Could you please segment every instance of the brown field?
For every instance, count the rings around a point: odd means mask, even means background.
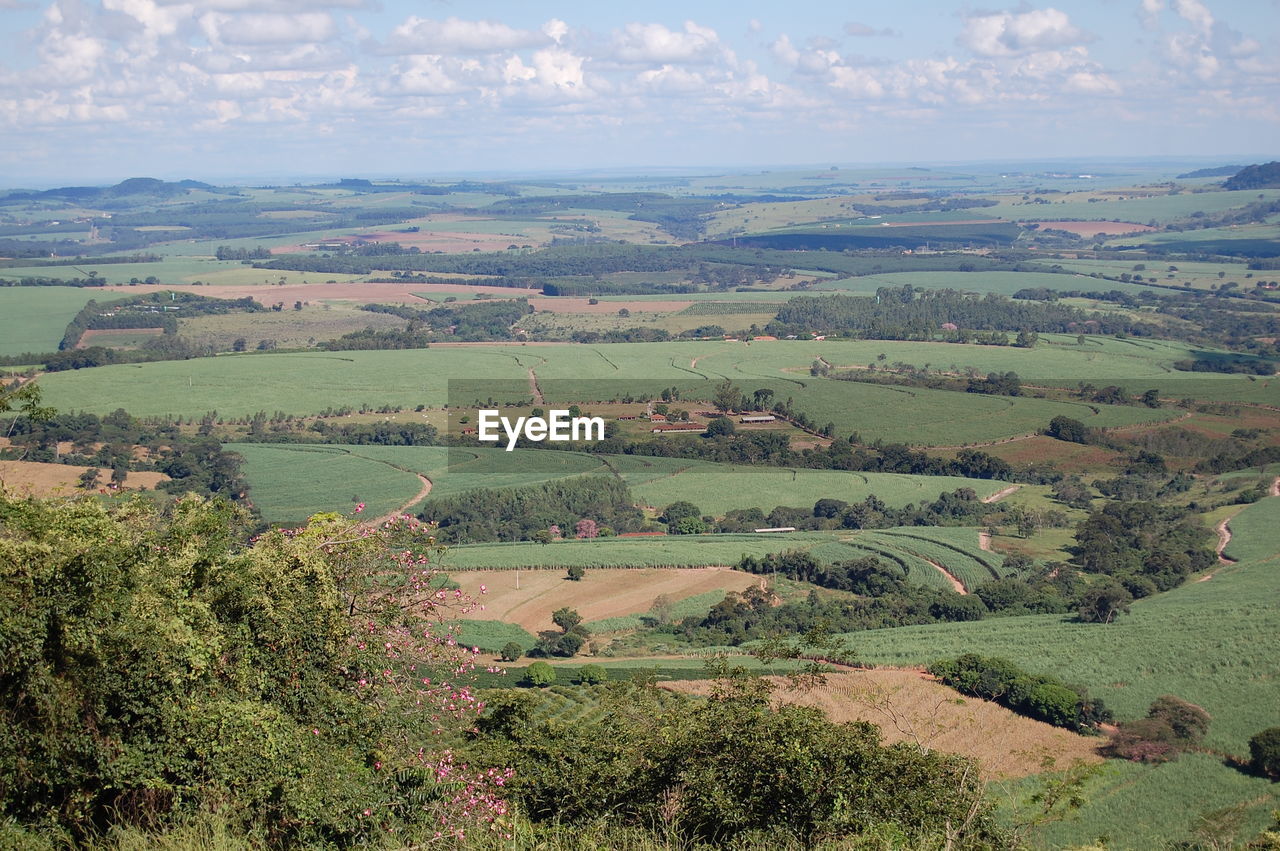
[[[473,619],[502,621],[517,624],[535,634],[540,630],[557,629],[551,618],[552,611],[567,606],[577,609],[585,622],[649,611],[657,597],[664,594],[674,601],[714,590],[741,591],[760,581],[758,577],[728,568],[713,567],[696,569],[589,569],[581,581],[567,581],[565,572],[558,570],[498,570],[449,572],[450,580],[459,584],[464,592],[479,600],[484,609],[467,615]],[[480,585],[487,586],[487,594],[480,594]]]
[[[1054,229],[1088,237],[1100,233],[1110,236],[1157,230],[1147,225],[1125,222],[1111,221],[1041,221],[1036,223],[1043,229]],[[1021,222],[1026,225],[1032,222]]]
[[[781,702],[819,708],[834,722],[868,721],[882,728],[885,743],[912,742],[922,747],[977,759],[987,780],[1021,777],[1043,772],[1047,757],[1061,770],[1075,761],[1102,762],[1096,750],[1103,740],[1084,736],[1015,714],[994,703],[963,696],[915,670],[877,669],[829,674],[826,683],[809,690],[795,689],[783,678],[769,677],[778,687],[774,697]],[[708,695],[713,683],[703,680],[663,682],[662,687],[690,694]]]
[[[345,282],[332,284],[320,283],[273,285],[264,284],[207,286],[165,285],[163,291],[179,291],[220,298],[235,299],[249,296],[265,306],[284,301],[288,307],[295,301],[349,301],[355,303],[405,303],[429,307],[432,301],[414,296],[414,292],[429,292],[434,285],[452,292],[484,292],[497,297],[515,298],[539,292],[511,288],[457,284],[439,285],[416,283],[375,283]],[[138,293],[140,288],[129,286],[111,286],[103,289]]]
[[[19,495],[31,495],[41,497],[60,495],[69,495],[78,491],[76,486],[79,478],[88,468],[83,466],[24,461],[6,461],[0,461],[0,485],[10,492]],[[123,490],[153,489],[161,482],[168,480],[168,476],[155,472],[129,472]],[[109,469],[99,473],[98,485],[103,488],[109,483],[111,474]]]
[[[984,447],[983,451],[1015,465],[1038,463],[1049,460],[1065,473],[1077,473],[1104,467],[1118,457],[1120,453],[1102,447],[1064,442],[1046,436],[1038,435],[1021,440]]]

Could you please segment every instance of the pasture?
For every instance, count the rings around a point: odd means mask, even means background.
[[[1218,191],[1203,193],[1162,194],[1151,197],[1136,197],[1142,190],[1131,192],[1077,192],[1067,196],[1047,195],[1048,204],[1019,203],[1008,196],[995,196],[1000,203],[996,207],[983,208],[981,212],[1016,221],[1051,221],[1065,219],[1097,220],[1104,219],[1146,224],[1152,221],[1162,224],[1188,217],[1194,212],[1217,213],[1251,204],[1259,200],[1259,194],[1268,201],[1280,198],[1280,190],[1266,190]]]
[[[1047,272],[954,272],[940,271],[936,272],[906,272],[855,277],[820,283],[817,287],[822,290],[839,290],[846,293],[874,295],[878,288],[908,285],[918,289],[953,289],[965,292],[990,293],[1009,296],[1024,288],[1045,288],[1061,291],[1079,290],[1104,292],[1118,290],[1132,294],[1151,291],[1142,285],[1093,279],[1088,276]]]

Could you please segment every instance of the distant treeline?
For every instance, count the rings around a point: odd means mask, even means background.
[[[91,299],[70,322],[59,345],[60,350],[74,350],[87,330],[161,328],[166,335],[176,333],[178,316],[217,315],[235,312],[259,312],[267,310],[250,296],[239,299],[221,299],[177,291],[171,292],[138,294],[104,304]]]
[[[837,333],[873,339],[935,339],[945,323],[955,325],[957,331],[1017,331],[1054,332],[1135,333],[1145,329],[1126,318],[1108,314],[1093,314],[1061,305],[1018,301],[994,294],[975,296],[948,289],[922,290],[907,286],[878,288],[876,298],[839,295],[795,298],[784,304],[766,330],[771,334],[780,335],[812,332]]]

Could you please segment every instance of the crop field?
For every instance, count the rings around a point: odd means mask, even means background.
[[[343,446],[292,444],[235,444],[227,448],[245,457],[244,474],[252,489],[251,497],[267,520],[300,520],[322,511],[350,512],[357,502],[366,502],[366,512],[372,516],[388,513],[408,503],[422,487],[418,474],[432,481],[431,498],[441,498],[480,488],[515,487],[595,472],[609,473],[601,460],[589,455],[557,451],[480,449],[468,450],[437,447]],[[420,510],[420,503],[410,506],[410,511]]]
[[[366,504],[365,513],[373,518],[394,511],[417,493],[422,485],[415,475],[351,451],[370,447],[231,444],[228,449],[244,457],[244,474],[250,485],[250,498],[268,522],[299,524],[315,513],[329,511],[350,514],[361,501]]]
[[[91,468],[83,466],[28,461],[0,460],[0,488],[14,495],[33,495],[38,497],[67,496],[82,492],[77,487],[80,476]],[[154,472],[141,471],[128,473],[123,490],[154,489],[159,483],[170,480],[166,474]],[[100,470],[97,479],[98,487],[107,487],[111,478],[111,470]]]
[[[1280,555],[1280,537],[1276,534],[1280,526],[1280,498],[1265,498],[1247,506],[1228,522],[1233,537],[1223,552],[1228,557],[1239,561],[1266,562],[1262,569],[1280,570],[1276,562]]]
[[[1280,650],[1280,574],[1272,557],[1219,568],[1211,581],[1192,582],[1170,592],[1134,603],[1131,613],[1108,625],[1079,623],[1073,615],[1043,615],[849,633],[845,637],[863,661],[893,665],[918,665],[967,652],[1006,657],[1032,671],[1052,672],[1067,681],[1086,685],[1123,719],[1141,718],[1150,702],[1162,694],[1175,694],[1204,707],[1214,717],[1205,745],[1229,753],[1244,754],[1248,737],[1275,722],[1275,681]],[[1272,536],[1247,544],[1254,551],[1278,552]],[[1236,533],[1244,543],[1252,529]]]
[[[44,353],[56,350],[68,323],[92,299],[104,303],[119,297],[96,288],[52,287],[0,287],[0,357],[28,353]],[[8,275],[10,270],[0,270],[0,278]]]
[[[666,600],[665,616],[669,622],[678,622],[689,617],[703,617],[712,608],[725,598],[728,591],[717,589],[677,600]],[[586,623],[592,635],[601,635],[637,629],[645,625],[639,613],[606,618]]]
[[[1077,760],[1092,764],[1103,761],[1096,751],[1101,741],[1021,716],[995,703],[975,698],[956,699],[956,692],[914,671],[884,669],[827,674],[825,682],[810,689],[793,689],[785,679],[773,678],[775,701],[817,708],[838,724],[863,720],[879,726],[886,745],[904,741],[978,760],[987,781],[1041,773],[1045,757],[1064,767]],[[664,687],[683,694],[709,695],[711,684],[706,679],[665,683]]]
[[[41,379],[49,404],[103,414],[122,406],[137,416],[200,415],[211,409],[235,418],[261,411],[306,414],[341,405],[407,408],[444,405],[449,376],[504,383],[477,385],[477,398],[495,397],[499,403],[529,398],[528,372],[534,369],[550,401],[606,400],[648,384],[655,395],[663,387],[699,379],[731,378],[749,392],[761,386],[775,387],[775,399],[790,397],[817,423],[834,422],[838,433],[859,432],[865,438],[924,445],[973,444],[1041,430],[1052,417],[1062,413],[1093,426],[1117,426],[1172,418],[1174,411],[946,392],[809,378],[808,367],[819,355],[837,367],[872,364],[884,353],[889,364],[899,361],[940,369],[1016,370],[1025,380],[1054,377],[1067,382],[1169,375],[1169,360],[1188,349],[1157,341],[1088,341],[1085,346],[1043,346],[1021,349],[928,343],[804,341],[747,344],[718,341],[656,344],[431,347],[425,350],[248,354],[170,362],[118,365],[52,374]],[[1226,386],[1246,386],[1244,376],[1220,376]],[[620,385],[616,378],[639,382]]]
[[[733,566],[746,554],[758,558],[785,551],[805,551],[824,564],[875,556],[903,567],[911,583],[949,589],[952,585],[939,567],[956,576],[968,589],[1005,574],[1001,556],[979,549],[976,528],[909,527],[901,529],[831,532],[694,535],[559,541],[546,545],[527,542],[459,545],[449,548],[440,564],[457,580],[457,572],[487,568],[486,574],[494,571],[533,570],[563,578],[563,570],[572,565],[593,569],[679,569]]]
[[[197,341],[209,341],[220,351],[230,351],[236,340],[243,338],[251,351],[263,340],[273,341],[280,348],[303,347],[371,327],[375,329],[402,329],[406,323],[398,317],[358,310],[346,305],[336,306],[309,304],[296,311],[287,303],[286,310],[278,312],[234,313],[196,317],[180,320],[180,334]]]
[[[689,500],[707,514],[720,516],[731,510],[755,507],[767,512],[776,506],[811,507],[816,500],[827,497],[856,503],[873,494],[894,507],[936,499],[939,493],[970,487],[982,498],[1001,489],[1005,483],[991,480],[805,469],[787,469],[741,466],[674,459],[637,456],[609,457],[609,463],[632,488],[634,494],[648,505],[660,508],[678,500]]]
[[[726,568],[636,569],[589,569],[580,581],[568,580],[563,570],[492,570],[472,571],[458,570],[452,563],[456,549],[448,552],[440,565],[463,591],[478,601],[482,608],[467,614],[470,620],[492,620],[517,625],[532,633],[557,628],[552,620],[552,612],[566,606],[578,610],[585,622],[649,612],[659,597],[678,600],[713,591],[741,591],[762,581],[760,577]]]
[[[766,305],[751,305],[754,309],[750,314],[734,310],[721,313],[690,314],[684,311],[674,312],[642,312],[633,307],[625,318],[612,311],[605,313],[579,313],[543,312],[522,318],[517,326],[532,333],[558,335],[565,338],[577,331],[604,331],[627,328],[650,327],[675,334],[709,325],[719,325],[729,332],[744,331],[755,325],[762,327],[775,317],[777,310],[768,310]],[[719,307],[716,303],[700,302],[710,308]]]
[[[537,641],[536,637],[518,625],[494,620],[477,620],[464,617],[455,622],[459,629],[457,635],[458,643],[466,646],[477,647],[482,651],[497,653],[509,642],[513,641],[520,645],[523,651],[527,651],[533,647]]]

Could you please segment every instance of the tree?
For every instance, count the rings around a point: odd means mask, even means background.
[[[581,581],[585,575],[585,568],[580,565],[570,565],[567,570],[567,579],[574,581]]]
[[[1088,442],[1089,428],[1079,421],[1065,416],[1060,415],[1052,418],[1045,433],[1051,437],[1063,441],[1084,444]]]
[[[756,410],[767,410],[770,399],[774,396],[774,391],[767,388],[761,388],[753,391],[753,399]]]
[[[580,667],[578,674],[578,683],[582,685],[594,685],[603,683],[608,680],[608,673],[602,666],[594,664],[590,664]]]
[[[724,381],[716,385],[713,400],[714,407],[720,412],[726,413],[737,409],[742,397],[741,391],[729,380],[725,379]]]
[[[708,530],[708,524],[699,517],[683,517],[670,527],[671,533],[678,535],[693,535],[706,533]]]
[[[524,653],[523,647],[517,642],[513,640],[506,643],[500,652],[499,657],[502,662],[513,662],[518,660]]]
[[[707,427],[706,434],[710,437],[731,436],[736,432],[736,428],[731,419],[725,416],[721,416],[715,418],[710,421]]]
[[[552,617],[553,622],[558,626],[566,633],[570,632],[582,622],[582,616],[575,610],[568,607],[563,607],[553,612]]]
[[[1110,623],[1120,614],[1129,612],[1133,598],[1130,592],[1114,581],[1109,581],[1104,584],[1090,588],[1085,593],[1078,608],[1078,614],[1081,621],[1093,623]]]
[[[526,671],[526,679],[533,685],[537,687],[545,687],[553,684],[556,680],[557,676],[555,668],[545,661],[535,661],[529,665]]]
[[[578,539],[589,539],[597,537],[599,533],[597,524],[595,520],[590,518],[584,518],[579,520],[575,526],[575,534]]]
[[[1250,767],[1254,770],[1273,779],[1280,780],[1280,726],[1268,728],[1254,735],[1249,741],[1250,755]]]
[[[88,468],[80,475],[76,486],[81,489],[90,490],[96,487],[101,471],[97,468]]]
[[[681,500],[668,505],[658,519],[666,524],[671,525],[683,518],[690,517],[701,517],[701,510],[691,502]]]

